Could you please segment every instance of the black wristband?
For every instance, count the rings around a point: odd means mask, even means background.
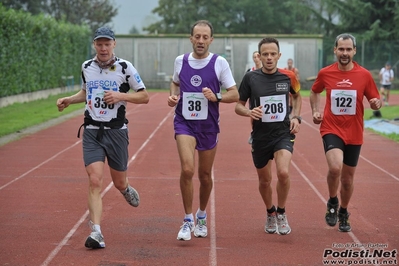
[[[301,124],[302,118],[299,116],[294,116],[290,119],[297,119],[299,123],[300,124]]]

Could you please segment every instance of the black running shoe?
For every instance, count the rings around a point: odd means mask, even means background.
[[[330,226],[335,226],[337,222],[338,218],[337,216],[338,212],[338,209],[339,203],[335,204],[331,204],[328,200],[327,205],[327,209],[325,217],[326,223]]]
[[[339,225],[338,230],[342,232],[350,232],[351,230],[350,222],[349,221],[349,213],[338,213],[339,223]]]

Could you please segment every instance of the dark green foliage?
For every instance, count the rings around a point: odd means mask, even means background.
[[[0,0],[0,4],[8,8],[18,10],[22,10],[34,15],[40,14],[40,13],[52,16],[54,18],[58,21],[64,21],[78,25],[87,25],[94,32],[99,27],[111,22],[113,17],[117,15],[117,8],[112,1],[108,0]]]
[[[88,58],[90,45],[90,30],[86,27],[74,25],[63,22],[57,22],[54,18],[42,15],[34,16],[26,12],[7,9],[0,5],[0,78],[1,82],[0,97],[58,87],[63,86],[62,76],[74,76],[75,83],[79,82],[80,78],[80,67],[82,62]]]
[[[162,19],[144,29],[152,33],[166,33],[189,34],[191,24],[200,19],[207,19],[212,23],[216,34],[322,34],[325,38],[323,49],[323,65],[327,65],[334,61],[333,47],[335,38],[339,33],[348,32],[354,34],[358,41],[358,52],[355,59],[361,61],[368,68],[381,68],[385,62],[389,60],[394,64],[399,61],[399,0],[286,0],[282,1],[268,0],[239,0],[235,1],[221,0],[159,0],[159,4],[152,12]]]

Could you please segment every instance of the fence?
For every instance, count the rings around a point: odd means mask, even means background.
[[[155,88],[168,89],[170,84],[171,78],[173,73],[174,61],[178,55],[192,51],[192,45],[187,35],[139,35],[135,36],[127,35],[116,36],[117,42],[115,52],[118,57],[131,61],[138,70],[143,80],[148,88]],[[288,58],[292,58],[296,67],[300,70],[301,80],[305,80],[308,76],[315,76],[322,65],[322,61],[323,55],[322,51],[323,40],[321,35],[276,35],[275,37],[279,40],[282,56],[279,62],[279,67],[285,67]],[[252,59],[252,55],[253,51],[258,49],[258,43],[266,35],[216,35],[210,47],[210,51],[225,57],[229,61],[235,80],[239,84],[248,66],[253,64]]]

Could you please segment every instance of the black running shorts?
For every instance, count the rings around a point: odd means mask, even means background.
[[[285,149],[293,153],[293,149],[295,137],[295,135],[289,134],[291,135],[286,135],[270,141],[264,140],[253,140],[252,145],[252,155],[254,164],[257,169],[260,169],[266,166],[269,160],[273,160],[275,152],[282,149]]]
[[[361,145],[345,145],[344,141],[339,137],[337,135],[331,134],[327,134],[323,136],[323,144],[325,153],[330,150],[336,148],[337,148],[343,151],[343,163],[347,165],[352,167],[356,167],[358,162],[358,160],[360,155]]]

